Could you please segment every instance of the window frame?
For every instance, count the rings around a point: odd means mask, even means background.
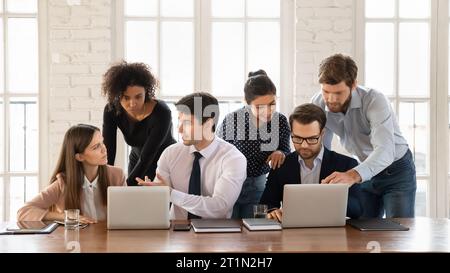
[[[47,151],[48,146],[45,145],[49,135],[41,128],[48,128],[48,122],[42,117],[47,117],[48,109],[42,107],[47,107],[47,104],[42,103],[47,96],[46,89],[46,81],[47,77],[44,60],[43,56],[47,56],[46,35],[46,29],[42,26],[46,26],[46,5],[45,1],[37,0],[37,13],[18,13],[8,12],[6,8],[6,0],[2,2],[3,10],[0,14],[3,21],[3,50],[4,60],[3,64],[4,68],[3,74],[4,80],[4,92],[0,93],[3,103],[3,127],[4,141],[3,145],[4,151],[3,158],[4,162],[3,171],[0,171],[0,177],[3,181],[3,188],[0,188],[3,192],[4,199],[2,200],[3,206],[2,217],[0,217],[0,221],[10,220],[15,219],[15,215],[10,215],[11,202],[10,195],[10,187],[12,178],[17,177],[36,177],[38,184],[38,191],[44,186],[40,182],[45,180],[47,176],[46,168],[48,163],[48,154],[41,151]],[[8,50],[8,18],[36,18],[37,24],[38,42],[38,88],[37,93],[17,93],[7,90],[8,82],[8,58],[7,54]],[[38,165],[36,171],[11,171],[10,164],[10,157],[11,153],[10,144],[10,106],[12,98],[32,98],[36,100],[38,120],[37,129],[38,127],[38,146],[37,150],[38,158]],[[24,187],[24,197],[26,193],[26,184]]]

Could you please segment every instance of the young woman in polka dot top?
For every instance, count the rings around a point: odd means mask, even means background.
[[[289,124],[286,117],[282,114],[275,111],[276,105],[276,87],[263,69],[258,71],[249,73],[249,77],[245,85],[244,90],[245,98],[247,105],[227,115],[219,127],[218,136],[237,147],[238,150],[243,153],[247,160],[247,178],[244,183],[239,197],[234,206],[233,211],[232,218],[238,219],[243,218],[253,218],[253,205],[258,204],[265,187],[266,179],[266,175],[270,170],[270,168],[278,168],[283,164],[285,157],[290,151],[290,131]]]

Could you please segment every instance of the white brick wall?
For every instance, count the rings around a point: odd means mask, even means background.
[[[317,74],[318,68],[322,59],[334,53],[340,53],[353,54],[353,16],[354,0],[297,0],[296,14],[297,18],[296,35],[296,43],[297,47],[296,58],[296,91],[295,100],[297,105],[305,102],[309,102],[310,98],[318,91]]]
[[[50,161],[48,165],[50,173],[54,167],[62,142],[64,133],[70,126],[80,122],[101,126],[102,110],[106,102],[100,95],[100,87],[102,75],[111,62],[111,20],[112,0],[49,0],[47,7],[47,24],[49,52],[48,64],[49,68],[49,131]]]

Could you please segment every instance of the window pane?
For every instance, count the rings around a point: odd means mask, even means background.
[[[157,71],[158,65],[158,51],[157,26],[155,22],[143,21],[130,21],[126,23],[125,46],[125,57],[127,61],[132,62],[143,62],[149,65],[154,70],[152,71]]]
[[[212,14],[213,17],[244,17],[244,13],[245,1],[241,0],[212,0],[211,2]]]
[[[4,171],[4,159],[5,155],[4,144],[5,146],[4,139],[4,105],[3,100],[4,99],[0,98],[0,173]]]
[[[3,31],[3,20],[4,19],[0,18],[0,94],[4,92],[4,87],[5,89],[4,82],[4,50]]]
[[[7,3],[7,9],[9,12],[22,13],[37,13],[37,0],[8,0]]]
[[[248,23],[248,67],[249,71],[255,71],[259,69],[264,69],[277,87],[278,93],[280,90],[279,86],[280,78],[280,26],[278,22],[255,22],[251,23]]]
[[[215,95],[234,96],[243,96],[243,89],[245,81],[244,60],[244,24],[240,23],[213,23],[212,30],[212,90]]]
[[[192,0],[162,0],[161,2],[160,0],[161,6],[161,15],[167,17],[193,17],[194,15],[194,1]]]
[[[10,105],[10,167],[11,171],[37,171],[38,153],[37,124],[38,113],[35,99],[19,98],[12,98]]]
[[[280,0],[247,0],[247,16],[252,17],[280,17]]]
[[[428,96],[429,92],[429,68],[430,64],[429,41],[429,23],[400,23],[399,30],[399,89],[400,95],[405,95]]]
[[[399,123],[402,134],[407,140],[410,148],[413,153],[417,175],[429,175],[429,134],[428,103],[424,102],[401,102],[399,108]]]
[[[430,17],[430,1],[428,0],[399,0],[399,16],[402,18],[426,18]]]
[[[395,13],[395,0],[366,0],[365,5],[365,16],[368,18],[390,18],[394,17]]]
[[[29,201],[36,196],[39,192],[38,181],[36,176],[29,176],[25,177],[11,177],[10,188],[10,221],[16,220],[17,211],[22,207],[25,202]]]
[[[10,192],[9,190],[10,198],[10,203],[9,220],[12,221],[16,220],[17,211],[22,207],[25,202],[25,178],[23,177],[11,177],[10,184]]]
[[[36,18],[13,18],[8,20],[8,54],[9,92],[16,92],[37,93],[38,89],[38,55],[37,22]]]
[[[158,12],[157,4],[157,0],[125,0],[124,6],[125,10],[125,16],[157,16]]]
[[[39,189],[38,180],[36,176],[28,176],[24,178],[26,182],[25,187],[25,202],[27,202],[34,198],[39,192]]]
[[[15,103],[10,103],[10,159],[9,157],[10,167],[11,171],[23,171],[25,168],[25,111],[25,102],[16,101]]]
[[[219,104],[219,109],[220,113],[219,117],[218,124],[221,125],[226,115],[234,111],[243,107],[245,105],[241,102],[231,101],[220,101]]]
[[[417,180],[417,185],[415,203],[415,216],[418,217],[426,217],[427,215],[427,203],[428,185],[428,181],[426,180]]]
[[[163,22],[162,25],[161,37],[162,41],[161,52],[161,92],[165,95],[184,95],[194,91],[194,76],[195,71],[194,64],[194,30],[193,23],[187,22]]]
[[[25,134],[26,142],[26,171],[38,171],[38,164],[39,158],[38,154],[39,148],[38,150],[39,145],[38,140],[39,139],[38,132],[38,115],[39,117],[38,107],[36,102],[33,102],[26,105],[26,127],[25,131],[26,135]]]
[[[367,23],[366,25],[365,62],[365,85],[378,90],[387,95],[392,95],[394,92],[394,74],[395,76],[394,67],[395,63],[394,56],[394,23]]]

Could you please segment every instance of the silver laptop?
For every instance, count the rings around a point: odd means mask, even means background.
[[[167,229],[170,227],[169,208],[170,203],[169,192],[169,188],[164,186],[136,186],[132,187],[110,186],[108,190],[107,219],[107,229]]]
[[[349,186],[342,184],[292,184],[284,185],[283,202],[282,228],[310,227],[321,227],[344,226],[346,222],[346,217],[348,190]]]

